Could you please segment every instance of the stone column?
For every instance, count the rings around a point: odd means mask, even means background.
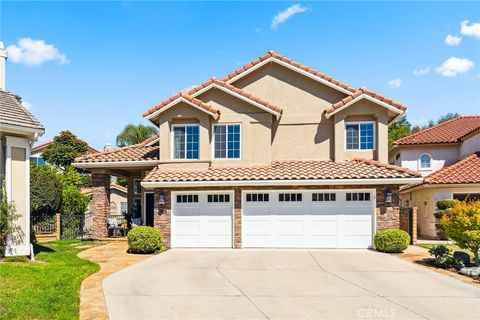
[[[162,234],[164,244],[167,248],[171,248],[171,191],[167,189],[155,188],[154,191],[154,227],[160,230]],[[159,204],[160,194],[162,194],[164,198],[165,204],[161,205]]]
[[[93,224],[93,237],[96,239],[107,237],[107,218],[110,212],[110,174],[92,172],[92,202]]]
[[[234,248],[242,248],[242,218],[241,214],[242,210],[242,200],[241,195],[242,197],[241,189],[235,189],[234,192],[234,229]]]

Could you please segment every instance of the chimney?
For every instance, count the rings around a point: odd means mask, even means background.
[[[0,90],[6,90],[6,68],[5,68],[7,56],[6,50],[4,49],[4,45],[2,41],[0,41]]]
[[[104,146],[104,151],[114,150],[112,149],[114,149],[110,143],[106,143]]]

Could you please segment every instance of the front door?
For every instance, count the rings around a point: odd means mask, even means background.
[[[145,196],[145,225],[153,227],[154,225],[154,194],[152,193],[146,193]]]

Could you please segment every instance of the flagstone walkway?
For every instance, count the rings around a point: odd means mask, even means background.
[[[94,247],[78,253],[80,258],[89,260],[98,263],[101,267],[100,271],[90,276],[84,280],[81,286],[80,297],[80,320],[103,320],[108,319],[108,314],[106,309],[103,288],[103,280],[110,275],[122,269],[151,257],[153,255],[139,255],[126,253],[128,246],[126,241],[115,241],[102,246]]]

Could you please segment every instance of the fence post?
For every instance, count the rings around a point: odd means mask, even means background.
[[[410,222],[411,228],[411,240],[413,245],[415,245],[417,242],[417,212],[418,208],[416,207],[412,207],[411,212]]]
[[[60,240],[61,236],[61,213],[56,213],[56,223],[55,234],[56,240]]]

